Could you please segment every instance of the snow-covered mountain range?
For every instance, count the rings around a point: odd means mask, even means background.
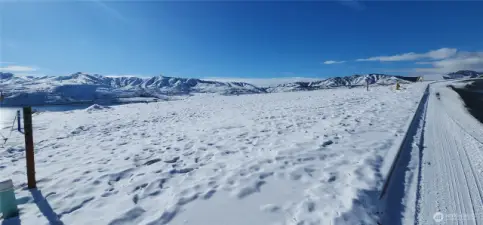
[[[453,79],[470,78],[475,78],[480,76],[483,75],[483,72],[478,72],[470,70],[460,70],[460,71],[449,73],[446,75],[442,77],[445,79]]]
[[[197,79],[177,78],[160,76],[143,78],[139,77],[108,77],[95,74],[93,75],[79,72],[68,76],[56,76],[30,77],[16,76],[10,73],[0,73],[0,88],[4,93],[5,96],[4,105],[20,105],[27,104],[31,105],[44,104],[84,103],[98,102],[115,103],[121,101],[138,101],[142,98],[142,101],[152,101],[156,99],[172,99],[176,96],[187,95],[193,93],[217,93],[225,95],[241,94],[264,93],[264,89],[255,86],[247,83],[237,82],[224,82],[208,81]]]
[[[300,91],[313,90],[333,88],[342,87],[353,87],[365,85],[365,79],[369,77],[373,84],[380,85],[389,85],[394,84],[398,81],[402,83],[406,83],[410,82],[401,78],[401,77],[382,74],[369,74],[365,75],[355,75],[343,77],[334,77],[323,80],[310,82],[296,82],[278,85],[274,87],[268,87],[267,90],[269,92],[277,92]]]
[[[384,85],[393,84],[397,81],[408,82],[399,77],[381,74],[356,75],[344,77],[335,77],[313,82],[296,82],[283,84],[271,87],[259,87],[245,82],[224,82],[187,78],[180,78],[160,76],[150,77],[111,77],[94,74],[88,74],[79,72],[68,76],[45,76],[41,77],[25,76],[17,76],[11,73],[0,73],[0,89],[4,94],[5,98],[3,102],[4,105],[33,105],[79,103],[116,103],[126,101],[154,101],[160,99],[166,100],[198,93],[213,93],[225,95],[251,94],[262,93],[296,91],[312,90],[341,87],[350,87],[364,85],[366,77],[370,77],[375,84]]]

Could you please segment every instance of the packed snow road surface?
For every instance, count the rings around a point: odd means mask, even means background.
[[[417,216],[417,224],[483,224],[483,133],[482,125],[464,109],[462,101],[454,91],[446,87],[444,83],[434,85],[431,89],[432,94],[428,103],[423,152],[420,188],[420,197],[418,201],[419,210]],[[439,98],[435,94],[439,92]]]
[[[385,215],[382,224],[404,224],[408,225],[417,224],[421,225],[440,224],[459,224],[464,225],[483,224],[483,133],[482,124],[469,113],[459,95],[447,86],[450,82],[441,82],[430,85],[428,99],[425,103],[424,109],[416,121],[417,125],[414,130],[408,130],[411,136],[409,148],[404,148],[395,173],[395,178],[389,186],[389,191],[383,199],[386,205]]]
[[[34,132],[36,169],[39,191],[27,192],[23,138],[18,132],[0,152],[0,178],[8,177],[13,179],[21,213],[19,219],[2,221],[8,224],[16,224],[20,220],[22,224],[162,224],[260,225],[283,224],[376,224],[376,203],[372,197],[378,192],[400,142],[427,84],[419,83],[406,86],[404,90],[396,91],[391,87],[376,87],[367,92],[364,88],[324,90],[309,92],[281,93],[264,95],[226,96],[201,95],[181,101],[102,107],[94,106],[88,110],[42,113],[34,117]]]

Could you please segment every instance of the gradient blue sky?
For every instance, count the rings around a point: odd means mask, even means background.
[[[109,75],[159,75],[202,78],[209,77],[263,78],[282,77],[322,77],[348,75],[356,73],[383,73],[407,75],[426,73],[444,73],[458,69],[483,69],[483,33],[481,29],[483,21],[483,2],[407,1],[381,1],[359,2],[352,1],[288,2],[186,2],[84,1],[80,2],[64,1],[0,2],[0,70],[23,74],[65,75],[79,71]]]

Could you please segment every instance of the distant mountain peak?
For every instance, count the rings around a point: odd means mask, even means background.
[[[407,83],[411,81],[416,81],[416,77],[413,78],[407,77],[396,76],[384,74],[371,73],[373,74],[355,74],[350,76],[334,77],[329,78],[317,81],[305,82],[295,82],[277,85],[277,86],[268,88],[268,92],[276,92],[299,91],[303,91],[323,89],[331,88],[344,87],[349,87],[364,86],[366,83],[366,78],[370,78],[374,84],[383,85],[391,85],[397,83],[395,82]]]
[[[0,73],[0,88],[5,91],[8,95],[4,102],[5,105],[31,104],[33,105],[53,103],[84,102],[125,98],[144,97],[159,98],[164,99],[168,96],[179,95],[189,95],[195,93],[216,93],[224,95],[242,94],[265,93],[266,90],[247,83],[232,83],[226,82],[208,81],[192,78],[186,78],[166,77],[161,75],[152,77],[111,77],[94,74],[89,74],[81,72],[77,72],[70,75],[62,76],[28,77],[16,78],[15,75],[8,73]]]
[[[448,73],[449,75],[454,74],[479,74],[481,73],[471,70],[459,70],[459,71]]]
[[[4,72],[0,72],[0,79],[10,79],[14,77],[14,74],[12,73]]]
[[[467,78],[474,78],[478,77],[478,76],[483,74],[483,72],[478,72],[471,70],[460,70],[455,72],[449,73],[445,76],[442,77],[445,79],[450,79]]]

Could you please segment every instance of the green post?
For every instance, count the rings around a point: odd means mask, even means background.
[[[18,209],[15,196],[13,183],[11,179],[3,181],[0,181],[0,211],[3,215],[4,219],[17,216],[18,214]]]

